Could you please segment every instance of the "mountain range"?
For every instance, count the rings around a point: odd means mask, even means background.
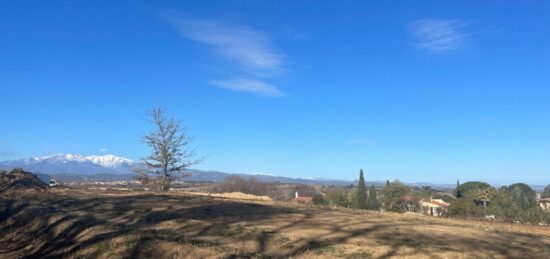
[[[46,156],[0,162],[0,170],[7,170],[15,168],[20,168],[40,175],[43,179],[45,175],[62,182],[77,181],[127,181],[132,179],[136,174],[132,172],[134,168],[143,166],[141,163],[125,158],[109,154],[107,155],[98,155],[84,156],[76,154],[57,154],[59,155]],[[246,178],[254,177],[261,181],[300,184],[335,185],[345,186],[358,183],[356,181],[352,181],[320,178],[310,179],[276,176],[257,173],[255,174],[237,174],[215,171],[207,171],[190,169],[191,176],[185,178],[184,181],[190,181],[219,182],[229,176],[236,175]],[[436,184],[423,182],[421,183],[408,183],[408,185],[417,187],[424,186],[430,186],[440,189],[451,189],[456,186],[453,184]],[[386,182],[380,182],[366,182],[367,185],[381,186]],[[545,185],[530,185],[534,190],[542,190]]]
[[[37,157],[25,159],[6,161],[0,162],[0,170],[7,170],[15,168],[20,168],[38,174],[45,174],[61,182],[76,181],[125,181],[133,179],[134,176],[133,169],[143,166],[141,163],[125,158],[113,155],[100,155],[84,156],[76,154],[57,154],[57,155]],[[215,171],[206,171],[190,169],[191,176],[185,178],[185,181],[196,181],[219,182],[231,175],[236,175],[247,178],[252,177],[256,177],[259,181],[304,184],[348,185],[352,184],[352,181],[328,179],[308,179],[274,176],[263,174],[233,174]]]
[[[113,155],[103,155],[83,156],[76,154],[57,154],[59,155],[46,156],[24,159],[0,162],[0,169],[9,169],[19,167],[31,172],[47,174],[73,174],[82,175],[105,174],[127,174],[132,173],[132,168],[139,164],[131,160]]]

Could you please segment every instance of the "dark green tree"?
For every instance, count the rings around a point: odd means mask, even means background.
[[[550,198],[550,184],[548,185],[544,188],[544,190],[541,195],[542,198]]]
[[[482,208],[477,206],[476,205],[473,200],[464,198],[460,199],[457,199],[451,203],[448,209],[449,216],[454,217],[478,217],[483,215],[484,213]]]
[[[314,194],[312,198],[312,203],[316,205],[328,205],[328,202],[323,195],[319,194]]]
[[[460,184],[457,189],[460,193],[462,197],[473,198],[475,198],[480,189],[486,188],[490,188],[491,187],[488,183],[475,181],[470,181],[472,182],[468,182]]]
[[[341,188],[332,188],[326,192],[325,199],[328,205],[333,206],[349,207],[348,201],[345,190]]]
[[[462,194],[459,188],[460,184],[458,179],[457,181],[457,184],[455,192],[455,197],[458,198],[462,198]]]
[[[398,211],[405,211],[404,204],[402,198],[411,191],[410,187],[406,186],[397,180],[390,183],[390,185],[382,189],[382,193],[384,196],[383,201],[385,206],[387,210]]]
[[[386,182],[386,187],[389,187],[390,183],[390,182],[388,179]]]
[[[520,211],[514,203],[511,196],[508,192],[506,186],[496,191],[495,195],[491,203],[489,213],[499,218],[506,220],[510,220],[514,219],[514,215],[519,215]]]
[[[357,194],[357,208],[361,209],[365,209],[366,207],[366,188],[364,178],[363,171],[361,168],[359,178]]]
[[[522,183],[516,183],[506,187],[506,189],[517,207],[522,209],[526,209],[537,206],[536,193],[531,187],[526,184]]]
[[[378,210],[379,208],[379,204],[377,198],[376,190],[374,185],[372,185],[369,189],[369,193],[367,201],[367,209],[372,210]]]

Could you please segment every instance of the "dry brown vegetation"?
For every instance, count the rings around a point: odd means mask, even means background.
[[[0,194],[16,191],[18,192],[25,191],[44,191],[47,189],[48,185],[40,180],[38,177],[28,172],[26,172],[21,169],[14,169],[9,172],[0,171]]]
[[[225,178],[222,182],[210,185],[209,192],[216,193],[224,193],[237,192],[255,195],[258,196],[269,196],[271,199],[279,201],[288,201],[294,198],[295,192],[299,192],[300,195],[305,196],[312,196],[318,192],[316,187],[306,185],[288,184],[269,182],[263,182],[258,180],[254,177],[245,178],[241,176],[230,176]]]
[[[37,195],[24,194],[0,196],[0,258],[46,258],[74,257],[95,258],[324,258],[342,257],[347,258],[419,257],[434,258],[539,258],[550,257],[550,227],[431,218],[419,216],[296,205],[281,203],[232,200],[225,198],[173,193],[159,194],[142,192],[90,191],[74,189],[44,191]]]

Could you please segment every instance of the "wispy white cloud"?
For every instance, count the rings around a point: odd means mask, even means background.
[[[410,32],[416,41],[416,46],[423,49],[434,52],[447,52],[459,48],[467,39],[470,35],[466,30],[470,23],[470,22],[457,19],[420,19],[409,24]]]
[[[188,20],[171,17],[170,20],[179,30],[184,37],[196,41],[212,46],[216,52],[249,68],[261,70],[276,70],[281,69],[283,62],[283,55],[275,51],[271,43],[265,34],[246,26],[230,25],[208,20]]]
[[[222,88],[236,91],[252,93],[260,96],[273,97],[280,97],[286,95],[275,86],[264,81],[266,77],[271,77],[279,75],[281,71],[286,71],[284,64],[285,55],[274,47],[268,36],[260,31],[247,26],[227,24],[209,20],[198,20],[184,19],[173,15],[171,16],[165,16],[179,31],[183,37],[212,47],[215,52],[229,60],[236,63],[241,73],[246,76],[237,76],[231,79],[217,80],[210,80],[209,84]],[[260,80],[257,78],[264,78]]]
[[[109,150],[106,148],[101,148],[100,147],[99,152],[104,153],[105,153]]]
[[[215,86],[235,91],[239,91],[252,93],[260,96],[271,97],[280,97],[286,95],[276,87],[270,84],[261,81],[249,79],[239,78],[232,78],[234,79],[222,80],[210,80],[209,83]]]

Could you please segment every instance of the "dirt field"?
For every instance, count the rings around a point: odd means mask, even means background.
[[[57,258],[64,257],[95,258],[331,258],[384,258],[388,257],[441,258],[550,258],[550,227],[429,218],[420,216],[358,211],[282,204],[271,202],[241,201],[214,197],[183,194],[158,195],[151,193],[134,193],[70,190],[22,196],[0,196],[0,258]]]

